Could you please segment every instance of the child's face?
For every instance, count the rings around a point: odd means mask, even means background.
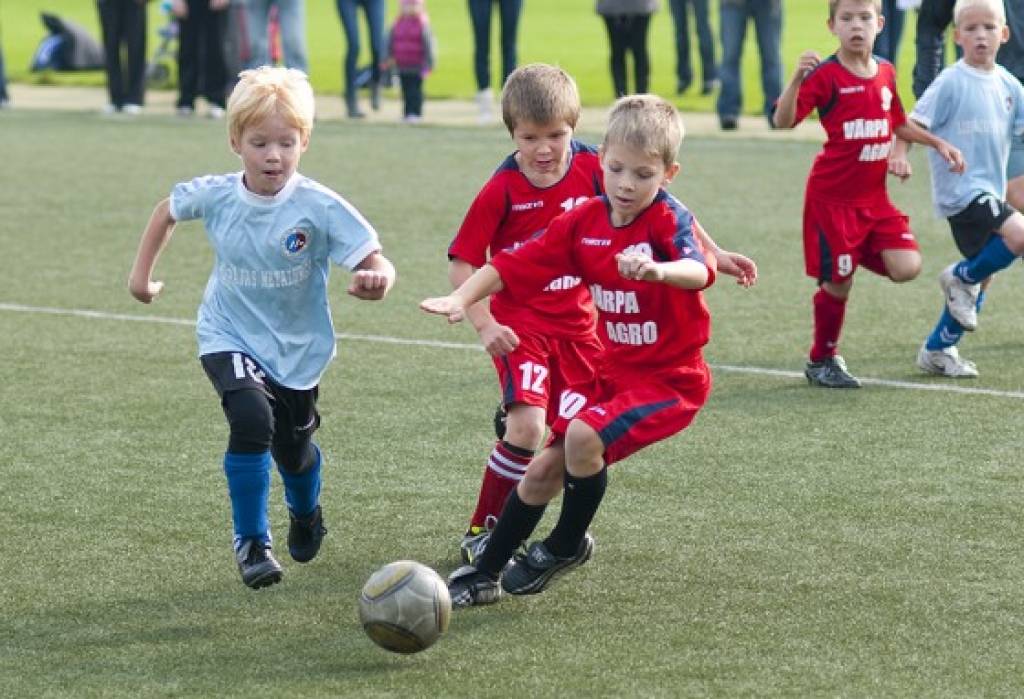
[[[416,0],[406,0],[401,3],[400,10],[402,15],[417,15],[423,12],[423,2]]]
[[[299,129],[289,124],[277,113],[261,122],[249,125],[243,130],[239,139],[231,139],[231,149],[241,157],[243,164],[245,185],[251,192],[267,196],[275,194],[281,190],[297,169],[301,155],[308,146],[308,138],[303,138]]]
[[[873,49],[875,38],[882,28],[885,20],[878,14],[873,0],[841,0],[836,7],[834,16],[828,23],[830,30],[838,38],[841,48],[847,52],[870,55]]]
[[[544,124],[538,124],[528,121],[521,121],[513,128],[512,137],[518,149],[517,162],[527,178],[536,184],[546,185],[552,184],[563,176],[568,166],[573,129],[568,123],[560,121]]]
[[[673,163],[670,167],[666,167],[662,158],[626,144],[607,144],[601,148],[601,161],[604,179],[604,187],[612,208],[612,221],[614,225],[621,226],[630,223],[652,203],[660,188],[669,184],[679,170],[679,163]]]
[[[957,44],[963,48],[965,62],[974,67],[990,69],[994,66],[996,54],[1000,45],[1009,39],[1009,29],[992,10],[984,6],[978,5],[965,8],[962,12],[954,32],[954,37]]]

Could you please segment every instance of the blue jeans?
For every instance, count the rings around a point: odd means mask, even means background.
[[[276,6],[284,63],[287,68],[294,68],[308,72],[305,24],[305,0],[246,0],[247,6],[246,19],[250,50],[249,69],[269,64],[270,60],[268,40],[268,19],[271,6]]]
[[[883,29],[876,37],[873,50],[875,54],[895,64],[904,28],[905,11],[897,7],[897,0],[882,0],[882,14],[885,19],[885,23]]]
[[[720,13],[720,29],[723,57],[720,71],[721,89],[717,103],[717,111],[720,118],[737,118],[742,109],[741,63],[743,47],[748,20],[753,20],[760,55],[761,83],[764,96],[763,113],[770,118],[771,108],[781,93],[783,77],[780,45],[783,15],[782,0],[721,0]]]
[[[915,44],[916,48],[916,60],[913,72],[912,89],[915,97],[920,97],[942,69],[945,63],[945,32],[952,22],[955,0],[923,0],[917,19]]]
[[[355,96],[356,92],[355,85],[355,77],[357,73],[357,62],[361,47],[360,43],[357,7],[362,6],[365,12],[370,35],[371,67],[371,84],[380,84],[380,62],[383,57],[385,22],[385,0],[336,0],[338,12],[344,29],[347,47],[344,59],[344,89],[345,95]]]
[[[702,81],[706,84],[716,79],[718,75],[715,57],[715,42],[709,19],[709,0],[669,0],[674,23],[677,58],[677,87],[683,89],[691,84],[693,78],[687,5],[692,5],[702,69]]]
[[[517,28],[524,0],[468,0],[468,4],[474,38],[474,70],[478,90],[484,90],[491,86],[490,63],[490,33],[492,6],[496,1],[499,5],[500,35],[502,62],[502,85],[517,64]]]
[[[2,47],[0,47],[0,102],[5,102],[9,100],[7,89],[7,84],[5,71],[3,57]]]

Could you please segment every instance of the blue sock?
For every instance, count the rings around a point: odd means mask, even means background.
[[[1001,235],[992,235],[980,252],[972,258],[963,260],[955,267],[955,273],[962,281],[972,284],[980,282],[997,272],[1011,265],[1017,257],[1006,245]]]
[[[926,341],[926,349],[934,351],[958,344],[964,333],[964,328],[952,316],[944,304],[942,315],[936,326]],[[980,314],[985,298],[985,291],[981,290],[976,302],[976,309]]]
[[[269,451],[258,453],[240,453],[226,452],[224,459],[224,467],[231,504],[236,549],[244,538],[257,538],[265,542],[270,542],[270,528],[268,514],[268,505],[270,486],[271,455]]]
[[[305,517],[313,513],[318,504],[321,487],[321,472],[322,456],[318,447],[314,443],[312,446],[316,453],[316,460],[314,466],[304,473],[298,474],[287,472],[278,465],[278,470],[282,478],[285,489],[285,501],[288,508],[296,517]]]

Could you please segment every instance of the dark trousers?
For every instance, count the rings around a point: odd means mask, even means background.
[[[361,50],[359,23],[357,9],[362,6],[369,32],[370,64],[371,75],[370,84],[376,86],[380,81],[380,73],[379,66],[384,50],[386,3],[382,0],[336,0],[336,5],[346,39],[346,48],[343,64],[344,95],[354,100],[356,95],[355,81],[358,70],[357,63]]]
[[[945,63],[945,46],[946,30],[952,23],[955,0],[923,0],[917,16],[915,44],[916,48],[916,60],[913,71],[912,91],[916,97],[920,97],[942,69]]]
[[[693,81],[693,72],[691,66],[691,52],[688,5],[693,7],[693,17],[696,28],[702,71],[702,80],[705,85],[718,78],[718,72],[715,56],[715,40],[709,19],[709,0],[670,0],[670,7],[674,21],[677,59],[677,88],[681,91],[686,89]]]
[[[873,50],[875,54],[895,63],[898,55],[905,21],[905,10],[897,8],[897,0],[882,0],[882,11],[885,21],[882,31],[876,37]]]
[[[502,85],[517,64],[517,28],[524,0],[468,0],[469,11],[474,35],[474,69],[478,91],[491,87],[490,64],[490,33],[492,6],[496,1],[499,6],[500,36],[502,63]]]
[[[126,104],[142,105],[144,97],[147,22],[146,5],[135,0],[97,0],[103,40],[108,91],[110,103],[119,109]]]
[[[179,88],[178,107],[193,107],[195,98],[201,94],[212,105],[224,108],[227,80],[224,53],[224,40],[226,16],[226,11],[211,12],[208,0],[187,0],[188,18],[179,21]]]
[[[647,47],[647,38],[650,15],[619,15],[611,16],[605,15],[604,18],[608,33],[611,51],[610,66],[616,98],[629,94],[626,79],[626,52],[632,53],[636,93],[646,93],[648,89],[650,68]]]
[[[400,72],[399,75],[403,104],[403,116],[422,116],[423,102],[423,78],[421,74],[408,72]]]

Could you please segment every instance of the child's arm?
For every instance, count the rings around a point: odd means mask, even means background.
[[[129,278],[129,290],[132,296],[143,303],[150,303],[162,292],[164,282],[152,280],[152,274],[157,260],[172,236],[176,222],[170,213],[170,199],[164,199],[156,206],[142,235]]]
[[[821,60],[819,54],[809,50],[799,56],[797,65],[792,78],[779,98],[772,119],[775,128],[791,128],[795,125],[796,117],[797,99],[801,85],[809,73],[817,67]]]
[[[465,316],[470,322],[480,338],[481,343],[488,353],[493,356],[500,356],[509,352],[518,345],[518,338],[511,328],[497,322],[491,314],[488,303],[480,301],[469,305],[465,309]],[[453,289],[458,289],[478,270],[466,261],[454,257],[449,264],[449,279]]]
[[[889,174],[894,175],[902,181],[906,181],[912,174],[912,167],[908,158],[910,143],[899,136],[894,136],[892,150],[888,162],[888,170]]]
[[[720,247],[694,218],[694,227],[698,238],[707,250],[713,254],[718,263],[718,271],[737,278],[737,283],[746,288],[755,284],[757,279],[757,268],[755,262],[742,254],[726,251]]]
[[[396,272],[392,262],[379,252],[374,252],[362,260],[356,267],[347,291],[351,295],[362,300],[382,300],[394,285],[396,278]]]
[[[466,309],[487,297],[502,290],[504,285],[496,268],[489,264],[485,265],[477,270],[464,282],[448,296],[429,298],[420,303],[420,308],[429,313],[448,316],[449,323],[459,322],[467,316]]]
[[[926,130],[909,118],[905,123],[895,129],[894,133],[898,138],[911,143],[917,143],[934,148],[945,161],[950,164],[950,172],[964,173],[965,163],[961,152],[955,147],[943,139]]]
[[[708,268],[702,263],[692,259],[683,259],[664,262],[656,262],[647,254],[635,253],[618,253],[615,257],[620,275],[624,278],[652,282],[660,282],[685,289],[702,289],[708,284],[709,276]]]

